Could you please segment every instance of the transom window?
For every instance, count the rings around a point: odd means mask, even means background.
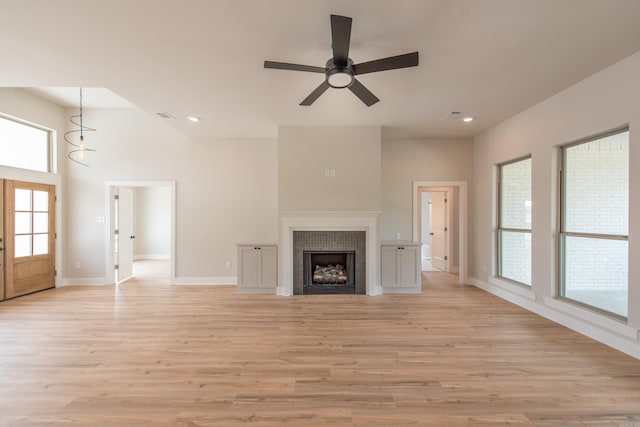
[[[0,165],[26,169],[43,172],[51,172],[51,148],[52,132],[48,130],[14,119],[0,115]]]
[[[498,264],[498,276],[526,285],[531,286],[531,211],[532,207],[531,192],[531,173],[532,161],[529,157],[498,165],[498,218],[497,222]]]
[[[560,250],[560,296],[591,307],[626,318],[628,310],[628,232],[629,190],[629,130],[625,129],[562,147]]]

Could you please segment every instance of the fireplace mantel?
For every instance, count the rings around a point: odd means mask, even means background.
[[[279,213],[279,282],[277,290],[278,295],[288,296],[293,295],[293,231],[366,231],[366,295],[378,295],[382,294],[378,276],[379,254],[378,218],[380,211],[308,211],[298,212],[284,211]]]

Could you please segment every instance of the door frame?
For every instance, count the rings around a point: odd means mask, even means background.
[[[112,201],[116,193],[117,188],[122,187],[139,188],[152,187],[169,187],[171,194],[170,212],[171,218],[171,237],[170,284],[175,284],[176,235],[176,185],[175,181],[107,181],[105,194],[106,200],[106,222],[109,226],[105,228],[106,236],[105,240],[106,244],[105,257],[105,283],[110,284],[115,284],[115,273],[113,267],[115,264],[114,254],[115,244],[115,236],[114,232],[115,228],[114,219],[115,221],[114,205]]]
[[[457,220],[458,232],[458,237],[459,283],[466,283],[468,279],[468,241],[467,236],[468,232],[467,228],[468,220],[468,186],[466,181],[413,181],[412,197],[413,201],[412,220],[412,237],[414,241],[420,242],[419,230],[420,224],[420,219],[419,215],[420,207],[420,187],[453,187],[457,188],[458,200],[458,216]]]

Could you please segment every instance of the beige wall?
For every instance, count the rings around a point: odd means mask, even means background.
[[[396,233],[400,233],[401,239],[412,239],[412,227],[413,181],[464,181],[471,183],[473,176],[473,145],[471,139],[437,139],[385,139],[382,143],[382,211],[380,222],[382,240],[391,240],[396,239]],[[471,186],[468,192],[472,193]]]
[[[380,211],[381,190],[380,181],[381,149],[380,126],[326,127],[284,126],[279,128],[278,143],[278,203],[280,211]],[[335,177],[327,177],[324,172],[328,169],[335,169]]]
[[[640,134],[636,132],[640,124],[640,86],[637,79],[640,74],[640,51],[476,137],[474,144],[474,177],[472,258],[470,265],[470,275],[475,278],[478,285],[582,332],[640,357],[640,342],[637,337],[640,326],[640,263],[629,262],[629,316],[628,326],[554,299],[556,292],[556,276],[557,191],[558,185],[557,160],[558,146],[628,124],[630,129],[629,260],[640,259],[640,192],[637,188],[640,182]],[[523,290],[498,283],[492,277],[492,268],[495,263],[493,239],[494,197],[494,169],[496,164],[531,154],[532,161],[532,290],[522,299]]]
[[[86,146],[99,150],[87,159],[92,165],[88,168],[70,163],[65,177],[68,200],[65,206],[67,226],[65,256],[65,278],[97,278],[105,276],[105,225],[95,221],[97,217],[106,215],[106,182],[159,181],[176,181],[176,277],[178,281],[187,281],[191,278],[233,278],[236,274],[236,243],[246,241],[275,242],[277,238],[276,193],[276,145],[273,139],[224,139],[190,140],[157,118],[136,109],[95,109],[85,111],[85,123],[99,130],[86,136]],[[225,261],[232,261],[231,269],[225,267]],[[81,268],[75,269],[75,261],[80,262]]]

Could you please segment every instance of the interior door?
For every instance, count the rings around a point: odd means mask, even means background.
[[[448,271],[447,255],[447,236],[448,232],[447,225],[447,192],[431,192],[431,221],[430,225],[431,245],[431,258],[432,266],[438,269]]]
[[[133,189],[120,187],[117,208],[117,227],[118,232],[116,236],[117,242],[117,262],[118,266],[117,281],[121,282],[130,278],[133,274],[133,226]]]
[[[51,185],[5,180],[4,185],[4,252],[4,298],[10,298],[46,289],[55,287],[55,186]]]

